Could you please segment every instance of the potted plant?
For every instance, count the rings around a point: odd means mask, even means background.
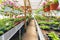
[[[50,27],[45,25],[39,27],[43,30],[50,30]]]
[[[48,33],[48,36],[53,40],[60,40],[59,36],[54,33],[55,32],[52,32]]]
[[[48,2],[42,7],[44,8],[44,12],[46,12],[50,11],[50,2]]]
[[[0,36],[5,32],[1,31],[0,31]]]
[[[53,1],[50,5],[50,10],[56,10],[58,6],[59,5],[58,0],[53,0]]]
[[[48,22],[42,21],[41,21],[37,23],[40,25],[41,24],[46,24]]]
[[[54,27],[58,27],[59,23],[60,22],[54,22],[52,23],[53,25],[52,26]]]
[[[16,18],[14,19],[15,25],[17,25],[23,20],[25,19],[22,18]]]
[[[53,29],[58,32],[60,32],[60,25],[57,26],[59,27],[54,27]]]
[[[12,19],[8,18],[3,18],[5,19],[0,19],[0,31],[3,31],[4,33],[14,27],[14,21]]]

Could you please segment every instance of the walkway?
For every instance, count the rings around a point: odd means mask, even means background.
[[[31,21],[28,27],[26,32],[22,38],[22,40],[38,40],[38,38],[35,25],[34,20],[31,20]]]

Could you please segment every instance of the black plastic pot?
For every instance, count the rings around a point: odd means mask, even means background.
[[[60,28],[58,27],[57,30],[54,31],[60,32]]]
[[[54,28],[58,29],[58,25],[52,25],[51,24],[50,29],[54,30]]]
[[[5,32],[1,31],[0,31],[0,36]]]
[[[51,27],[58,27],[59,24],[52,24]]]
[[[59,28],[55,27],[51,27],[52,30],[57,30]]]
[[[3,32],[6,33],[8,31],[6,30]]]
[[[46,24],[44,25],[50,26],[50,24]]]
[[[42,24],[37,24],[40,25]]]
[[[53,39],[49,36],[48,35],[47,33],[46,35],[48,39],[48,40],[52,40]]]
[[[60,34],[59,37],[60,39]]]
[[[48,40],[52,40],[52,38],[48,36]]]
[[[43,30],[50,31],[49,29],[45,29]]]

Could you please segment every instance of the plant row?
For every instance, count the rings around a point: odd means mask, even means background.
[[[35,15],[35,19],[37,20],[39,27],[40,25],[40,29],[41,29],[44,36],[46,40],[60,40],[60,35],[59,37],[60,33],[60,17],[53,16],[52,15],[50,19],[50,16],[45,16]]]

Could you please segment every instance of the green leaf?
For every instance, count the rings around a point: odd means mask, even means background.
[[[55,2],[53,3],[58,3],[58,0],[52,0]]]

